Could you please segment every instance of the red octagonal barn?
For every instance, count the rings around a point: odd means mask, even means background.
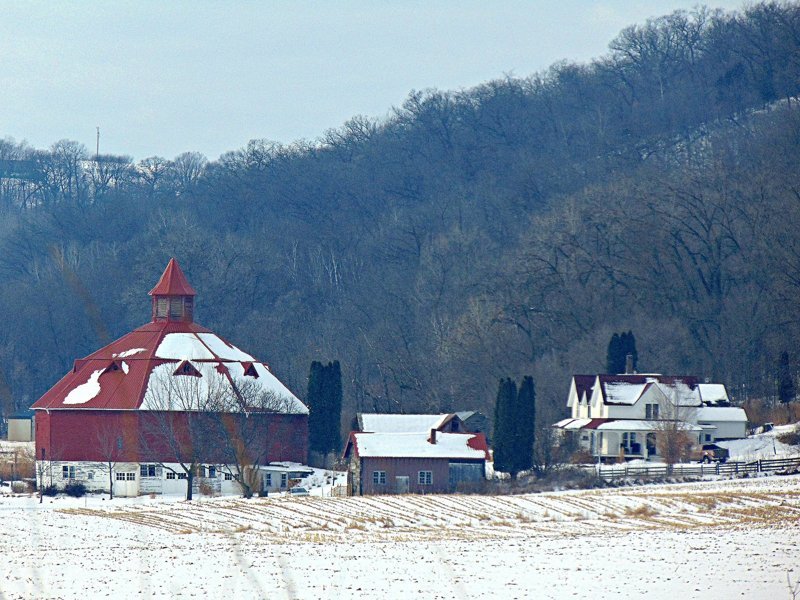
[[[35,403],[37,474],[40,483],[62,487],[71,481],[80,481],[90,489],[110,489],[117,495],[190,491],[204,485],[216,491],[233,493],[257,487],[258,466],[274,461],[304,462],[307,452],[307,407],[273,375],[268,366],[193,321],[195,293],[176,261],[172,258],[157,285],[152,290],[152,321],[83,359],[75,360],[74,368]]]

